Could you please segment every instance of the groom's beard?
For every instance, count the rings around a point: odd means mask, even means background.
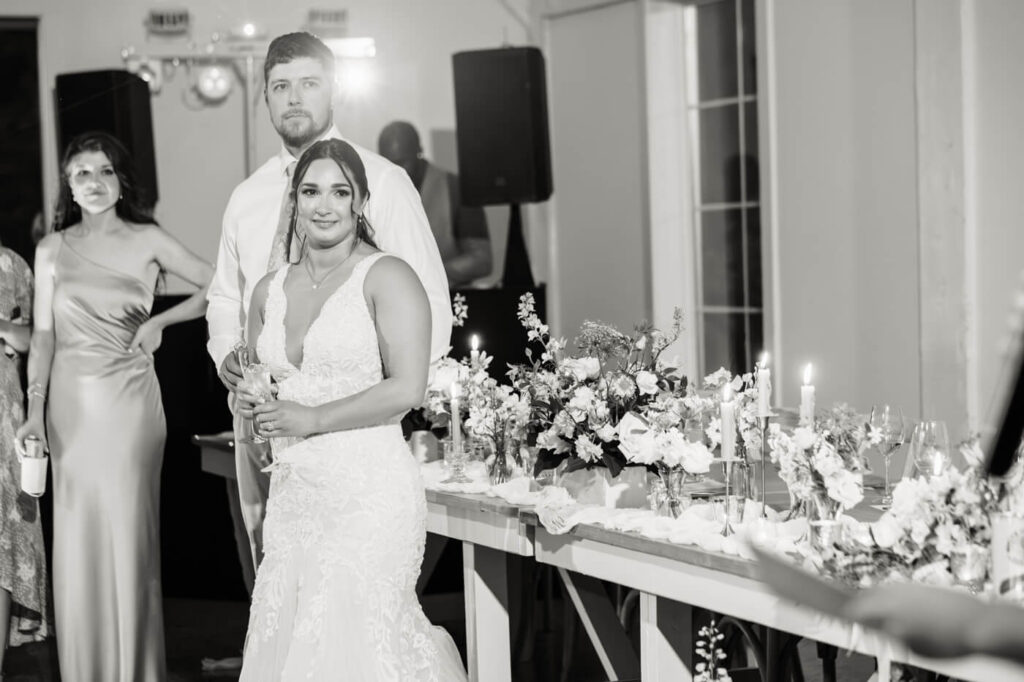
[[[318,126],[311,113],[305,110],[297,110],[285,113],[279,126],[278,131],[286,146],[293,148],[304,149],[323,135],[330,127],[333,120],[333,109],[328,111],[325,120]]]

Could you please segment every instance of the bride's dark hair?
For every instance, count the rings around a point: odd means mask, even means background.
[[[305,174],[312,162],[321,159],[329,159],[335,162],[348,182],[355,187],[365,203],[369,198],[369,191],[364,164],[355,149],[345,141],[334,139],[329,139],[316,142],[303,153],[297,162],[292,177],[292,182],[288,197],[291,204],[291,214],[286,243],[286,252],[290,258],[292,242],[296,237],[297,213],[297,189]],[[364,216],[365,211],[359,213],[356,223],[356,243],[362,241],[375,248],[379,248],[373,238],[374,230]]]

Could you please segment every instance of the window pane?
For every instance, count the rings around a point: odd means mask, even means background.
[[[748,364],[745,371],[752,370],[756,362],[759,358],[762,352],[769,349],[765,348],[763,322],[763,314],[759,313],[752,313],[748,315],[750,339],[749,346],[749,357]]]
[[[746,222],[748,282],[748,300],[747,305],[750,307],[759,308],[763,306],[762,289],[762,264],[761,241],[760,208],[752,208],[746,210]]]
[[[738,104],[700,110],[697,114],[699,118],[699,137],[697,144],[700,154],[701,203],[710,203],[737,202],[741,200],[739,163],[739,137]]]
[[[743,94],[747,95],[756,94],[756,36],[755,9],[753,0],[741,0],[742,26],[742,44]]]
[[[705,101],[738,96],[737,77],[736,13],[734,0],[720,0],[716,2],[699,5],[697,9],[698,96],[700,101]]]
[[[742,231],[740,210],[702,212],[701,217],[701,244],[703,299],[704,305],[740,307],[744,306],[743,288]]]
[[[756,102],[751,102],[744,105],[744,167],[746,187],[745,202],[755,202],[759,200],[759,160],[758,110]]]
[[[710,374],[721,366],[735,373],[747,370],[745,343],[744,313],[703,313],[704,347],[704,374]]]

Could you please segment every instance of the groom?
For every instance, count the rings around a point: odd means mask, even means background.
[[[231,401],[233,412],[235,387],[241,378],[241,369],[232,349],[242,338],[253,287],[267,272],[278,269],[285,262],[283,242],[291,212],[285,199],[296,160],[315,141],[331,138],[344,139],[333,123],[334,76],[335,58],[327,46],[312,34],[300,32],[279,36],[270,43],[264,67],[265,99],[272,123],[282,142],[281,150],[234,189],[225,211],[216,270],[208,295],[209,352],[226,387],[232,392]],[[418,194],[404,170],[372,152],[353,144],[365,164],[370,194],[363,212],[374,231],[374,238],[381,249],[405,260],[417,273],[428,295],[432,316],[431,361],[436,363],[448,350],[451,328],[451,307],[445,271]],[[269,476],[260,470],[270,462],[265,446],[241,443],[236,439],[236,467],[243,519],[252,551],[254,573],[262,558],[262,526],[269,489]],[[235,414],[234,433],[241,434],[241,418]]]

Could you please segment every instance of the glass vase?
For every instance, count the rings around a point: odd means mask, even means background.
[[[669,467],[663,463],[658,463],[659,476],[664,485],[665,496],[663,506],[666,515],[677,518],[689,507],[692,501],[691,497],[683,491],[687,475],[684,469],[680,466]]]

